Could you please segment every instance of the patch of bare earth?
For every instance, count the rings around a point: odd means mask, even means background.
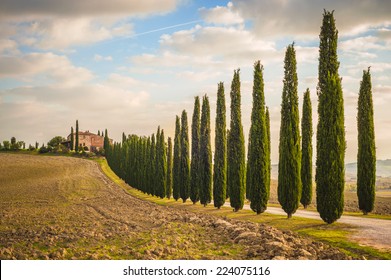
[[[101,173],[96,162],[66,157],[33,156],[9,154],[0,154],[0,259],[349,259],[345,254],[327,245],[300,237],[289,231],[281,231],[265,225],[219,218],[212,216],[192,213],[184,210],[161,206],[137,199],[127,194]]]

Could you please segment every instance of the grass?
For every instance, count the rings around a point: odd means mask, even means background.
[[[101,169],[107,176],[127,193],[135,197],[161,205],[184,209],[194,212],[207,214],[235,219],[248,221],[266,224],[282,230],[290,230],[295,232],[302,236],[312,238],[313,240],[323,242],[338,248],[347,254],[355,258],[378,259],[391,259],[391,251],[381,251],[368,246],[363,246],[352,240],[352,236],[357,229],[355,227],[341,223],[336,223],[328,225],[319,220],[297,217],[295,216],[288,220],[286,216],[264,213],[260,215],[255,215],[251,210],[242,210],[238,212],[233,212],[231,208],[227,207],[223,207],[219,210],[210,205],[206,207],[199,204],[193,204],[190,200],[184,203],[180,201],[176,201],[172,199],[162,199],[150,196],[130,187],[113,172],[108,165],[105,159],[100,158],[95,160],[99,163]],[[374,217],[379,218],[385,218],[381,215],[368,215],[368,218]],[[348,213],[354,216],[363,216],[359,213]]]

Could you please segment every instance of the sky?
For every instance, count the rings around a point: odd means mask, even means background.
[[[318,75],[319,35],[324,9],[333,10],[339,35],[338,51],[344,98],[347,148],[345,162],[355,162],[357,155],[357,126],[356,122],[358,94],[363,71],[371,67],[377,154],[378,159],[391,159],[391,2],[387,0],[278,0],[274,1],[264,0],[201,1],[189,0],[113,0],[109,1],[51,0],[0,0],[0,141],[8,140],[12,137],[32,145],[37,141],[41,144],[58,135],[66,137],[78,118],[80,129],[96,132],[108,129],[110,137],[119,142],[123,131],[127,134],[152,135],[160,124],[166,136],[174,136],[175,116],[186,110],[190,122],[193,111],[194,97],[208,94],[211,106],[212,144],[216,106],[217,86],[220,81],[224,82],[227,106],[229,108],[229,93],[234,70],[240,68],[242,103],[242,119],[245,137],[248,138],[252,100],[253,66],[255,61],[260,60],[264,67],[265,96],[271,117],[272,163],[278,163],[278,148],[284,55],[287,45],[295,42],[299,88],[299,110],[301,114],[303,94],[306,88],[310,88],[313,110],[314,142],[316,148],[317,102],[316,88]],[[227,115],[227,126],[229,126],[229,109]]]

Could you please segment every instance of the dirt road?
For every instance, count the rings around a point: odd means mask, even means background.
[[[352,225],[358,228],[357,232],[354,236],[354,239],[358,241],[360,244],[372,246],[376,248],[382,249],[386,249],[391,250],[391,220],[377,219],[342,215],[338,222],[347,224]],[[297,210],[294,216],[314,219],[321,220],[318,212],[302,210]],[[273,207],[269,207],[266,211],[268,213],[282,215],[287,215],[281,208]],[[245,205],[245,209],[250,209],[249,205]]]
[[[192,213],[185,210],[162,206],[132,197],[102,174],[97,164],[91,161],[67,157],[33,156],[0,153],[0,259],[349,259],[346,255],[338,250],[322,243],[303,238],[292,232],[279,230],[266,225],[220,218],[212,216]]]

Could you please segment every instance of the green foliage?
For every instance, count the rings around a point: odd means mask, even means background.
[[[166,196],[167,198],[171,198],[172,192],[173,168],[173,161],[172,146],[172,142],[171,137],[168,137],[167,157],[167,177],[166,182],[167,180],[166,191]]]
[[[193,116],[192,119],[192,138],[191,155],[190,178],[190,198],[193,203],[195,203],[200,200],[199,194],[199,190],[201,183],[200,173],[202,172],[200,164],[200,101],[198,96],[195,97]]]
[[[240,77],[239,75],[240,69],[234,71],[234,76],[231,85],[231,90],[230,94],[231,100],[231,115],[230,130],[228,138],[227,151],[228,156],[227,179],[227,187],[229,191],[230,203],[235,212],[243,208],[245,189],[245,151],[243,129],[241,121],[241,110]]]
[[[296,68],[296,54],[293,43],[287,47],[284,63],[284,74],[281,111],[281,124],[280,131],[279,154],[278,177],[278,200],[284,210],[288,215],[288,219],[295,213],[299,205],[302,186],[301,181],[301,160],[300,141],[299,120],[298,97],[297,89],[298,83]]]
[[[156,174],[157,181],[156,190],[156,195],[160,197],[160,198],[164,198],[166,196],[167,164],[167,157],[165,140],[164,135],[164,131],[162,130],[158,133],[156,149],[156,169],[157,167]],[[160,128],[159,126],[158,130],[159,132]]]
[[[173,168],[173,198],[177,201],[180,197],[181,175],[180,169],[181,163],[181,130],[180,119],[177,115],[176,118],[175,134],[174,141],[174,147]]]
[[[200,181],[200,195],[200,203],[205,206],[211,202],[212,196],[212,157],[211,144],[210,111],[209,100],[206,94],[203,98],[202,107],[201,124],[200,147]]]
[[[303,106],[301,127],[302,129],[302,147],[301,170],[302,190],[301,199],[300,201],[305,208],[311,204],[312,198],[312,137],[313,133],[312,126],[312,108],[309,89],[307,88],[306,92],[304,93]]]
[[[226,109],[225,102],[224,85],[221,81],[218,85],[217,100],[216,114],[215,135],[215,148],[214,161],[213,184],[213,194],[214,206],[219,209],[225,203],[226,197],[227,173],[227,156],[226,123]]]
[[[190,172],[189,151],[190,153],[189,147],[188,124],[187,118],[187,114],[184,109],[181,116],[181,135],[180,139],[181,141],[180,148],[181,146],[180,159],[180,196],[184,203],[189,198],[190,184]]]
[[[268,185],[269,177],[268,141],[268,137],[265,116],[265,99],[264,92],[263,67],[258,60],[254,65],[253,101],[253,104],[251,116],[251,124],[249,136],[248,149],[247,174],[246,179],[246,192],[249,199],[251,201],[250,206],[251,209],[258,214],[262,213],[266,210],[270,192],[270,185]]]
[[[370,69],[363,71],[363,76],[360,87],[358,102],[358,113],[357,117],[358,133],[358,145],[357,168],[357,191],[359,208],[365,215],[373,210],[375,201],[376,166],[376,150],[375,143],[374,120],[374,115],[372,95],[372,90]]]
[[[3,143],[3,149],[6,150],[6,151],[11,149],[11,145],[10,141],[6,140],[4,140]]]
[[[59,147],[62,142],[66,141],[66,139],[61,136],[56,136],[50,140],[47,144],[49,146],[53,148],[55,148]]]
[[[76,120],[76,129],[75,144],[75,152],[78,152],[79,150],[79,129],[78,120]]]
[[[70,150],[72,150],[73,152],[75,144],[74,134],[74,130],[72,126],[71,128],[71,132],[70,137],[71,135],[70,144]]]
[[[343,92],[342,94],[341,79],[338,73],[339,63],[337,57],[337,49],[338,31],[336,30],[333,12],[324,11],[320,36],[319,65],[318,98],[317,154],[316,159],[316,177],[317,209],[322,219],[329,224],[339,219],[343,212],[344,200],[344,161],[346,145],[345,138]]]
[[[267,184],[266,184],[270,194],[271,175],[271,144],[270,125],[270,116],[268,107],[266,107],[265,121],[266,125],[267,140],[266,144],[267,153],[268,169],[268,173]]]

